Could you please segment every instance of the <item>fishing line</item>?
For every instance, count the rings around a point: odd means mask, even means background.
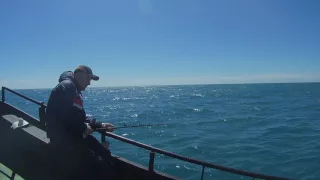
[[[108,128],[110,127],[104,128],[96,128],[96,130],[101,130],[116,129],[129,128],[142,127],[157,126],[161,126],[166,124],[139,124],[137,125],[128,125],[130,126],[125,125],[120,127]]]
[[[305,91],[306,93],[307,94],[317,101],[319,103],[320,103],[320,99],[319,99],[314,96],[313,96],[311,92]]]

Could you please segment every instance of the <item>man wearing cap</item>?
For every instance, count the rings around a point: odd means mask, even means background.
[[[100,144],[98,140],[91,135],[95,128],[104,128],[109,129],[108,131],[112,132],[114,126],[109,123],[96,122],[95,119],[88,117],[84,109],[82,95],[81,91],[84,91],[90,83],[91,80],[99,81],[99,76],[93,74],[92,70],[88,66],[80,65],[73,71],[66,71],[61,74],[59,78],[59,83],[51,92],[48,102],[46,112],[46,121],[47,135],[50,140],[50,144],[54,151],[56,160],[60,158],[65,165],[68,158],[74,169],[74,171],[82,178],[86,177],[82,173],[80,176],[79,172],[87,173],[90,177],[90,179],[94,179],[93,174],[100,176],[95,171],[100,170],[106,173],[106,169],[100,169],[110,165],[111,157],[110,151]],[[104,167],[100,165],[97,158],[100,156],[104,161]],[[68,178],[72,178],[69,175],[76,175],[70,172],[70,167],[66,167],[68,170]],[[91,169],[83,171],[78,169],[80,168]]]

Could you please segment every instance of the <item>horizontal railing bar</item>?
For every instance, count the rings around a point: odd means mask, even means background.
[[[24,119],[27,121],[31,124],[37,127],[38,128],[43,130],[43,128],[40,123],[40,122],[37,118],[30,114],[13,106],[6,102],[3,103],[7,106],[8,106],[16,112],[20,112],[18,114],[14,113],[13,114],[17,115],[23,118],[26,116],[26,117],[30,117],[30,119]]]
[[[37,101],[33,99],[21,94],[6,87],[3,87],[3,89],[8,91],[19,96],[32,102],[38,105],[43,106],[44,106],[44,103],[42,102]]]
[[[161,154],[166,155],[173,158],[180,159],[180,160],[207,167],[216,169],[240,175],[242,175],[257,178],[269,180],[290,180],[287,178],[272,176],[265,175],[251,172],[241,170],[222,166],[194,159],[179,155],[170,152],[157,148],[126,138],[109,132],[99,132],[102,134],[113,138],[130,144]]]

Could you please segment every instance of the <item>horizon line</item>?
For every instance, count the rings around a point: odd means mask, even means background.
[[[312,84],[316,83],[320,83],[320,81],[309,81],[293,82],[287,81],[289,82],[252,82],[226,83],[204,83],[178,84],[157,84],[151,85],[153,84],[147,85],[122,85],[98,86],[89,86],[85,89],[105,88],[119,88],[138,87],[149,87],[168,86],[192,86],[211,85],[246,85],[265,84],[308,84],[308,83]],[[2,87],[5,87],[12,90],[39,90],[52,89],[55,87],[50,87],[32,88],[12,88],[5,86],[1,86],[0,92],[1,90],[2,92]]]

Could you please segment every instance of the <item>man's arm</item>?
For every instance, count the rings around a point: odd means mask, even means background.
[[[85,122],[89,124],[92,129],[101,128],[103,123],[99,122],[101,121],[96,121],[96,119],[91,117],[92,116],[86,116],[86,121]]]
[[[96,121],[96,119],[91,117],[92,116],[87,116],[87,119],[86,124],[87,122],[89,126],[94,130],[97,128],[106,128],[106,131],[111,132],[113,132],[114,128],[114,126],[112,124],[108,123],[103,123],[99,121]]]

